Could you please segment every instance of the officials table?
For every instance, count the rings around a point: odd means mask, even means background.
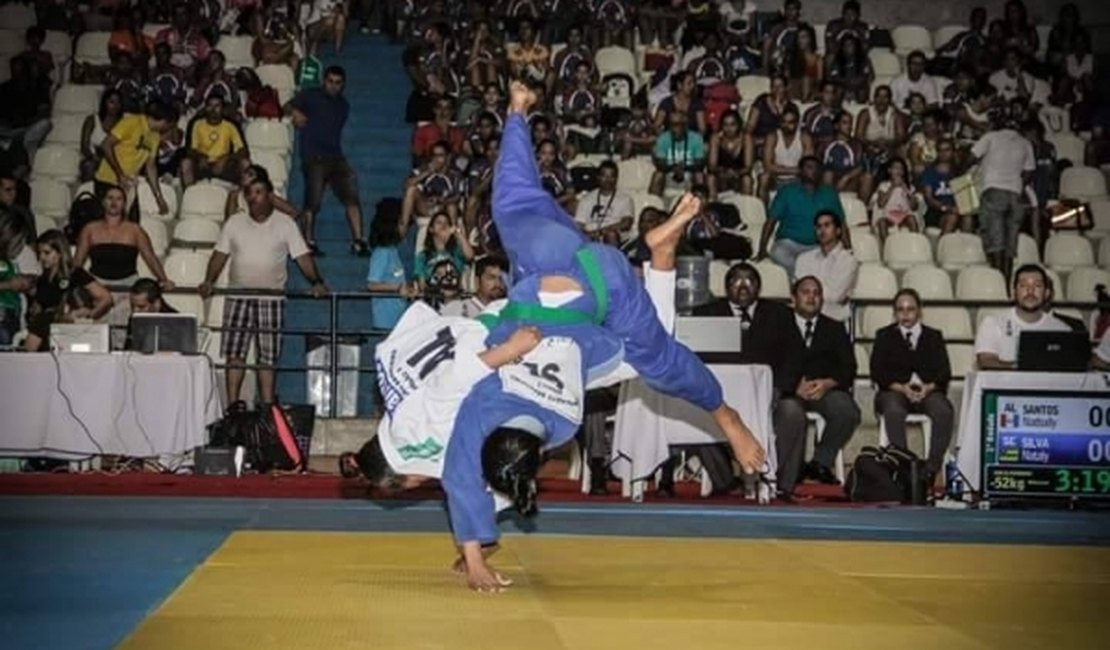
[[[1110,374],[1099,372],[1071,373],[1000,371],[973,371],[966,377],[962,400],[957,441],[957,466],[968,483],[968,489],[980,491],[981,476],[982,432],[982,392],[994,389],[1094,392],[1110,391]]]
[[[182,453],[207,443],[207,425],[219,420],[223,411],[211,361],[203,356],[157,355],[118,352],[106,354],[80,353],[8,353],[0,355],[0,455],[70,458],[104,454],[144,457]]]
[[[670,455],[670,445],[699,445],[726,442],[710,414],[682,400],[663,395],[646,386],[639,378],[622,383],[613,436],[611,471],[621,479],[624,495],[640,501],[644,484]],[[773,482],[777,468],[771,418],[773,395],[773,376],[771,368],[765,365],[711,364],[709,368],[722,385],[726,404],[735,408],[767,452],[766,478]],[[770,500],[772,487],[761,482],[758,495],[761,501]]]

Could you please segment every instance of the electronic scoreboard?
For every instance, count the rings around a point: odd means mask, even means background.
[[[986,390],[982,393],[982,482],[984,499],[999,498],[1047,497],[1090,499],[1110,499],[1110,393]]]

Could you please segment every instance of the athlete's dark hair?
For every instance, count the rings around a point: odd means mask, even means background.
[[[482,449],[482,462],[484,476],[492,489],[509,497],[515,509],[524,516],[533,516],[537,511],[536,497],[537,493],[536,477],[541,463],[542,439],[538,436],[525,430],[509,427],[499,427],[486,439]]]
[[[399,489],[401,485],[401,477],[390,466],[381,447],[380,439],[376,436],[367,442],[363,446],[357,453],[347,452],[341,455],[339,461],[340,473],[346,478],[354,478],[360,474],[373,486],[384,489]]]

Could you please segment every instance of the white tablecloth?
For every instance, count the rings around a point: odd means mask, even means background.
[[[207,425],[218,420],[223,410],[210,361],[203,356],[145,355],[131,353],[87,354],[6,353],[0,356],[0,455],[72,457],[105,454],[145,457],[183,452],[207,444]]]
[[[640,497],[643,484],[668,457],[670,445],[718,443],[725,441],[711,415],[682,400],[665,396],[649,388],[640,379],[622,383],[613,437],[612,472],[620,477],[627,490],[630,485],[632,498]],[[768,478],[773,481],[777,468],[771,419],[773,392],[773,376],[770,366],[725,364],[708,366],[722,385],[726,403],[734,407],[768,452]]]
[[[1076,373],[1021,372],[1013,371],[975,371],[966,376],[962,399],[957,442],[957,466],[969,484],[968,488],[978,491],[980,486],[981,456],[982,392],[989,389],[1064,391],[1110,391],[1110,374],[1097,372]]]

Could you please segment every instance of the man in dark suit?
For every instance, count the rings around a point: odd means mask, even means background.
[[[954,420],[954,409],[946,394],[951,377],[950,363],[942,332],[921,324],[921,297],[912,289],[902,289],[894,298],[895,323],[878,330],[870,359],[871,379],[879,388],[875,401],[876,412],[884,422],[889,444],[907,449],[906,418],[909,413],[924,413],[933,423],[927,466],[928,472],[935,473],[941,469],[945,453],[951,439]]]
[[[823,297],[821,282],[811,275],[796,280],[792,291],[794,306],[793,318],[787,327],[787,359],[782,380],[791,387],[791,394],[779,400],[773,415],[778,463],[778,488],[788,499],[799,479],[811,479],[828,484],[839,483],[832,469],[838,454],[855,432],[861,420],[860,411],[849,391],[854,381],[857,369],[851,342],[843,324],[822,315]],[[815,446],[813,459],[803,466],[807,421],[806,414],[811,411],[821,414],[826,423],[822,438]]]
[[[784,384],[783,372],[786,362],[787,336],[792,319],[790,309],[783,303],[760,298],[761,276],[754,266],[746,262],[740,262],[731,267],[725,277],[725,292],[727,296],[695,308],[692,314],[696,316],[711,316],[738,317],[741,321],[741,353],[720,360],[729,363],[766,364],[772,368],[776,393],[792,393],[794,387]]]

